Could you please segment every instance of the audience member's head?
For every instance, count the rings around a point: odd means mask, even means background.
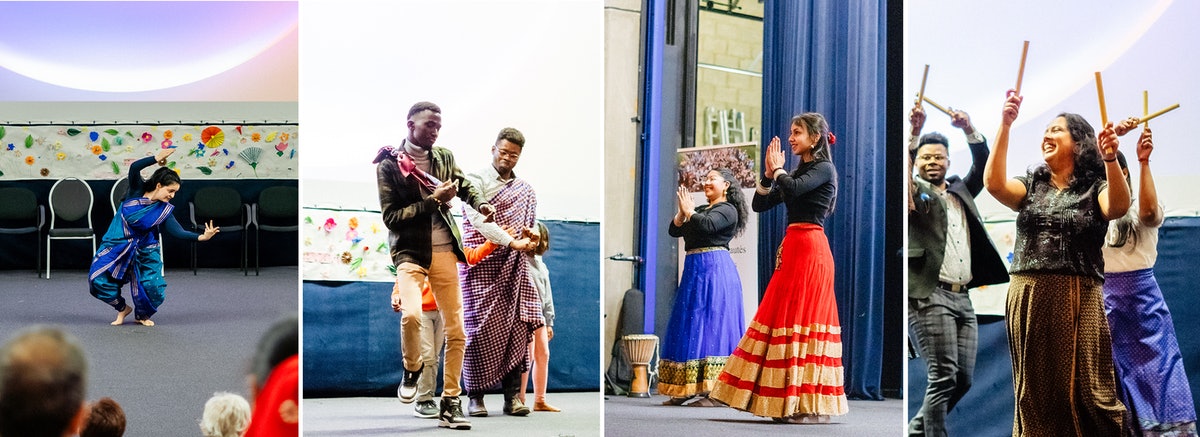
[[[280,363],[286,359],[299,353],[299,326],[297,317],[288,317],[273,324],[261,337],[251,362],[251,369],[248,377],[252,402],[262,388],[272,370]]]
[[[123,437],[126,427],[126,418],[122,408],[116,401],[108,397],[103,397],[89,406],[86,418],[79,433],[79,437]]]
[[[0,435],[14,437],[55,437],[77,434],[85,411],[87,368],[83,350],[74,337],[58,329],[44,326],[35,326],[19,332],[0,349]]]
[[[203,437],[240,437],[246,430],[250,420],[251,410],[250,405],[246,399],[239,395],[226,392],[217,392],[206,402],[200,424]]]
[[[256,399],[249,428],[247,428],[246,437],[278,436],[297,436],[300,413],[299,406],[299,362],[298,355],[292,355],[277,365],[271,372]]]

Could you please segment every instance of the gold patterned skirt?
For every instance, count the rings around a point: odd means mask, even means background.
[[[1102,281],[1094,277],[1041,273],[1013,273],[1007,295],[1006,319],[1012,363],[1016,409],[1013,430],[1013,436],[1050,436],[1073,435],[1116,436],[1121,434],[1125,408],[1117,397],[1112,354],[1112,343],[1103,305]]]

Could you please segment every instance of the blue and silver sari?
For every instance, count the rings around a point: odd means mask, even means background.
[[[122,311],[127,307],[120,293],[120,287],[125,283],[130,283],[136,318],[142,320],[150,318],[162,302],[166,285],[161,273],[161,257],[156,228],[171,216],[173,206],[169,203],[141,197],[125,199],[121,204],[120,212],[114,219],[104,236],[100,248],[94,258],[89,273],[90,291],[93,296],[108,304],[118,311]]]

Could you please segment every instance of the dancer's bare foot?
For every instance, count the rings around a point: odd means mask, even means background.
[[[133,308],[127,305],[125,309],[119,312],[115,320],[110,324],[114,326],[119,326],[123,324],[125,319],[128,315],[132,313]]]
[[[155,324],[152,320],[148,319],[135,319],[136,322],[144,326],[154,326]]]

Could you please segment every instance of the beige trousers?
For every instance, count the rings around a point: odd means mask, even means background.
[[[443,397],[457,397],[461,394],[460,381],[466,337],[463,322],[462,295],[458,280],[457,258],[453,252],[433,252],[431,265],[428,270],[412,263],[403,263],[397,267],[397,276],[394,294],[398,295],[402,314],[401,329],[401,344],[404,368],[416,371],[422,364],[421,288],[427,278],[444,324],[445,334],[445,358],[443,364]],[[437,370],[424,369],[428,372]]]

